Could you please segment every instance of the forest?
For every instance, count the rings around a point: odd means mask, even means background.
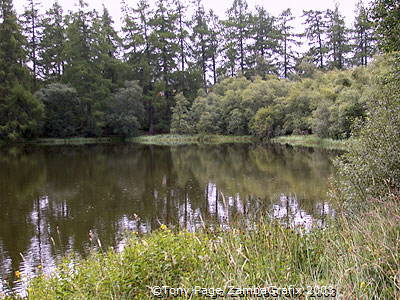
[[[38,137],[73,137],[130,136],[159,133],[250,135],[265,137],[293,134],[312,134],[339,139],[348,137],[354,122],[365,117],[370,89],[374,76],[385,69],[385,59],[375,56],[383,52],[398,49],[397,43],[380,38],[387,28],[382,13],[391,13],[391,8],[387,1],[377,1],[373,7],[367,7],[360,1],[355,9],[356,13],[351,29],[347,26],[338,6],[324,11],[312,10],[304,11],[301,19],[306,31],[300,34],[295,32],[294,17],[289,8],[276,17],[261,6],[252,11],[245,0],[234,0],[222,20],[212,10],[206,11],[201,0],[191,2],[159,0],[152,5],[146,0],[140,0],[134,7],[122,2],[123,21],[121,31],[117,29],[106,7],[100,12],[92,9],[82,0],[74,11],[65,12],[57,1],[44,13],[39,12],[35,0],[27,0],[24,13],[17,16],[11,0],[1,0],[0,23],[0,139],[12,141]]]

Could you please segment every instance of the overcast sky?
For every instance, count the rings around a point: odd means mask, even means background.
[[[275,0],[248,0],[249,7],[253,10],[256,5],[264,6],[268,12],[275,16],[279,15],[284,9],[291,8],[293,14],[297,17],[301,16],[303,10],[316,9],[323,10],[334,7],[336,2],[338,4],[341,12],[346,18],[346,22],[349,26],[353,23],[355,6],[359,0]],[[117,28],[119,28],[121,23],[120,0],[86,0],[90,7],[100,11],[102,10],[102,4],[104,4],[113,17]],[[216,14],[223,18],[227,9],[231,6],[233,0],[202,0],[206,9],[213,9]],[[70,10],[75,10],[77,0],[61,0],[57,1],[62,5],[65,13]],[[56,1],[52,0],[36,0],[41,3],[40,7],[41,12],[43,12],[51,6]],[[27,2],[26,0],[13,0],[18,13],[21,13]],[[295,26],[298,32],[302,31],[301,21],[298,17]],[[132,7],[136,7],[138,0],[125,0]],[[150,0],[150,2],[155,2],[155,0]]]

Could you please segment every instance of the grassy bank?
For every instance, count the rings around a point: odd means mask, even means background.
[[[182,135],[166,134],[161,135],[143,136],[127,139],[127,141],[132,142],[143,144],[166,145],[174,145],[197,144],[211,144],[234,143],[247,143],[256,141],[256,138],[251,136],[234,136],[212,135]]]
[[[275,143],[283,144],[287,144],[293,146],[298,146],[311,147],[328,149],[335,150],[347,150],[349,141],[347,140],[336,140],[325,138],[320,138],[315,135],[292,135],[290,136],[282,136],[274,138],[271,141]]]
[[[273,285],[279,287],[305,287],[311,297],[312,289],[306,286],[319,287],[329,286],[325,293],[337,293],[337,299],[399,299],[400,293],[400,229],[398,222],[400,215],[400,207],[394,202],[372,203],[369,211],[351,220],[340,216],[329,228],[306,234],[302,234],[273,223],[266,222],[247,232],[236,229],[218,232],[189,233],[185,232],[173,233],[164,226],[151,234],[140,237],[135,235],[131,237],[125,250],[120,253],[113,251],[102,253],[93,253],[88,259],[75,261],[68,258],[59,268],[57,274],[49,277],[42,275],[34,280],[29,288],[29,299],[152,299],[150,287],[159,286],[190,288],[196,287],[228,289],[228,286],[243,287],[264,287]],[[193,297],[190,299],[203,299],[206,297]],[[320,291],[317,287],[314,292]]]

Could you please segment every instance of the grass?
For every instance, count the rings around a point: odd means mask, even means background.
[[[29,299],[153,299],[150,287],[161,286],[188,288],[199,287],[228,289],[228,286],[243,287],[265,287],[269,286],[284,287],[294,286],[306,288],[306,292],[311,292],[311,287],[327,287],[326,292],[332,296],[335,291],[338,299],[400,299],[400,210],[397,199],[382,203],[378,201],[372,202],[368,211],[351,218],[340,216],[327,229],[321,229],[305,234],[281,226],[274,222],[263,222],[248,232],[239,228],[222,231],[205,231],[196,233],[180,232],[171,232],[165,225],[151,234],[140,236],[133,234],[124,251],[117,253],[113,249],[103,253],[93,252],[86,260],[69,258],[58,267],[58,271],[50,276],[42,275],[34,279],[28,289]],[[198,296],[189,299],[201,299],[206,298]]]
[[[348,140],[335,140],[327,138],[320,138],[315,135],[292,135],[290,136],[284,136],[273,138],[271,141],[275,143],[283,144],[287,144],[293,146],[301,146],[308,147],[321,148],[335,150],[347,150],[349,142]]]
[[[143,144],[164,145],[176,145],[199,144],[210,144],[233,143],[248,143],[256,141],[256,138],[251,136],[235,136],[213,135],[188,135],[166,134],[161,135],[143,136],[127,139],[127,141],[137,143]]]

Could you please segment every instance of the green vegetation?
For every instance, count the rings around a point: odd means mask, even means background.
[[[122,6],[123,24],[119,33],[115,28],[114,22],[106,7],[101,11],[90,9],[85,1],[81,1],[73,10],[65,13],[57,1],[46,12],[37,7],[33,0],[28,0],[24,11],[19,15],[13,10],[13,0],[3,0],[1,4],[0,25],[0,36],[3,41],[0,50],[0,139],[13,141],[28,138],[102,137],[107,136],[132,137],[141,133],[252,135],[269,138],[282,135],[314,133],[321,137],[340,139],[349,137],[354,119],[364,117],[371,69],[365,69],[377,52],[376,37],[372,24],[377,24],[379,34],[389,39],[386,22],[396,19],[396,8],[384,1],[376,1],[373,23],[368,8],[358,3],[353,29],[347,28],[339,8],[305,11],[302,20],[305,24],[304,35],[294,34],[294,17],[289,8],[274,17],[263,7],[257,7],[252,11],[245,0],[235,0],[221,19],[212,11],[206,12],[201,0],[188,4],[178,0],[171,1],[161,0],[152,3],[142,0],[133,7],[124,2]],[[308,42],[310,47],[302,53],[296,53],[296,45]],[[395,51],[397,44],[390,41],[390,50]],[[382,13],[387,7],[390,15],[387,19]]]
[[[124,141],[120,138],[110,137],[92,138],[89,138],[74,137],[70,138],[44,138],[28,139],[23,141],[23,143],[29,144],[48,145],[76,145],[93,144],[108,143],[119,142]]]
[[[233,136],[211,135],[180,135],[164,134],[166,135],[145,136],[141,136],[127,139],[127,141],[132,142],[143,144],[166,145],[174,145],[197,144],[210,144],[233,143],[248,143],[255,142],[257,139],[251,136]]]
[[[192,288],[196,286],[222,288],[229,286],[242,287],[261,287],[271,285],[285,287],[292,285],[299,287],[314,286],[334,286],[340,298],[375,299],[397,299],[400,292],[397,286],[399,282],[400,252],[398,219],[400,215],[399,206],[393,202],[388,202],[383,206],[379,203],[374,203],[368,213],[359,215],[351,222],[341,217],[325,230],[304,234],[285,228],[278,224],[268,222],[259,224],[252,230],[233,229],[219,232],[206,231],[196,234],[184,232],[176,233],[170,232],[165,226],[150,235],[130,237],[125,250],[120,253],[111,250],[105,253],[93,253],[87,260],[67,259],[58,267],[58,271],[51,276],[44,275],[34,279],[29,288],[29,299],[128,299],[132,298],[151,299],[150,286],[163,286]]]
[[[327,138],[320,138],[314,135],[292,135],[290,136],[284,136],[278,137],[271,139],[271,142],[282,144],[287,144],[293,146],[302,146],[307,147],[320,148],[336,150],[347,150],[350,142],[347,140],[335,140]]]

